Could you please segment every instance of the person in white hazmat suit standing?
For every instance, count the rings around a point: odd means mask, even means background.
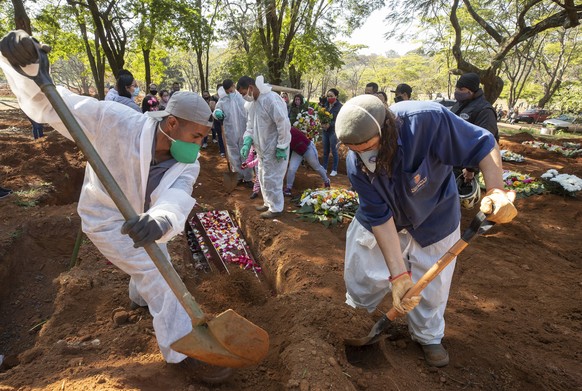
[[[196,201],[191,197],[193,186],[199,174],[198,150],[211,125],[211,112],[207,104],[198,94],[191,92],[175,92],[165,110],[145,115],[126,106],[112,101],[99,101],[93,98],[75,94],[59,86],[59,93],[139,216],[126,222],[91,166],[87,164],[78,209],[82,222],[82,229],[106,258],[130,276],[129,293],[131,301],[142,306],[147,305],[153,318],[153,325],[160,350],[166,362],[182,364],[176,367],[189,370],[205,382],[221,382],[229,377],[233,370],[203,363],[172,350],[171,344],[192,331],[190,318],[144,249],[144,245],[155,241],[169,260],[166,243],[184,229],[185,221]],[[0,64],[23,111],[38,123],[48,123],[67,138],[73,139],[48,100],[34,81],[18,73],[14,67],[21,67],[26,74],[36,75],[39,66],[36,48],[48,52],[50,48],[35,41],[24,30],[9,32],[0,42]]]
[[[238,82],[239,88],[247,90],[248,101],[252,96],[252,101],[248,108],[248,120],[240,155],[246,160],[251,146],[254,145],[259,160],[258,167],[258,176],[263,196],[264,204],[255,208],[261,212],[260,217],[266,219],[273,218],[281,215],[284,207],[283,183],[287,167],[291,137],[291,126],[288,116],[286,104],[278,94],[271,91],[271,87],[264,82],[263,76],[258,76],[256,80],[244,75]]]
[[[243,137],[246,129],[247,119],[247,112],[245,108],[245,101],[242,96],[235,88],[234,82],[229,79],[225,79],[218,91],[219,99],[213,114],[216,119],[223,120],[224,131],[228,158],[231,166],[239,175],[239,181],[251,183],[253,178],[253,174],[252,169],[244,169],[241,167],[243,160],[241,159],[240,152],[243,145]]]

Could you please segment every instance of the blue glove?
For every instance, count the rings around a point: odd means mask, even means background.
[[[286,160],[287,160],[288,154],[287,152],[288,148],[276,148],[276,155],[277,161]]]
[[[240,151],[241,156],[244,160],[245,159],[247,158],[251,147],[253,143],[253,141],[252,137],[248,136],[245,136],[243,140],[243,146]]]
[[[213,113],[213,117],[218,120],[222,120],[226,117],[225,116],[224,112],[220,109],[216,109]]]
[[[150,244],[161,238],[170,228],[170,222],[164,217],[155,218],[145,213],[137,216],[125,222],[121,229],[121,233],[129,235],[134,242],[134,248],[142,247],[148,244]]]

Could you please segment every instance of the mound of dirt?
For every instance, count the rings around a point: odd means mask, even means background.
[[[238,370],[231,381],[215,389],[230,390],[422,390],[445,389],[524,390],[540,389],[569,390],[582,388],[580,362],[582,358],[581,259],[582,205],[580,200],[546,194],[518,200],[519,215],[513,224],[496,227],[469,246],[459,258],[447,310],[446,344],[451,356],[451,364],[443,369],[429,368],[423,360],[420,347],[409,339],[405,322],[397,319],[383,342],[363,349],[346,347],[344,338],[365,336],[381,314],[355,310],[344,304],[343,261],[347,224],[331,227],[299,220],[292,212],[297,207],[286,199],[286,213],[277,220],[261,221],[255,207],[261,200],[249,200],[250,190],[241,186],[227,196],[222,187],[222,175],[228,168],[212,142],[201,156],[202,171],[193,193],[198,202],[192,213],[206,209],[231,210],[264,271],[257,277],[249,271],[229,267],[229,273],[202,273],[195,269],[185,235],[176,237],[168,246],[176,269],[207,314],[218,314],[229,307],[269,332],[270,338],[269,356],[259,366]],[[0,185],[14,189],[16,193],[0,202],[0,355],[4,356],[0,369],[0,390],[58,389],[63,390],[203,390],[207,388],[176,367],[163,362],[153,334],[151,318],[146,308],[130,309],[127,294],[128,277],[109,263],[87,239],[83,239],[77,259],[70,259],[81,222],[75,211],[84,171],[83,156],[73,144],[50,129],[41,141],[31,140],[29,123],[20,111],[0,111]],[[524,134],[502,138],[501,146],[525,155],[525,163],[506,164],[507,168],[538,176],[551,167],[582,176],[582,161],[522,145]],[[321,186],[317,174],[301,166],[296,179],[296,190]],[[339,175],[332,179],[332,187],[349,187],[343,164]],[[475,211],[463,211],[462,227],[467,226]],[[387,299],[379,309],[387,312],[391,302]]]

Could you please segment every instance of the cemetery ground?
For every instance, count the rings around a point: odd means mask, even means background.
[[[355,310],[344,304],[343,261],[347,223],[329,227],[300,220],[291,212],[298,208],[286,198],[286,212],[279,220],[261,220],[254,207],[261,201],[249,199],[250,189],[240,186],[228,197],[221,186],[227,163],[219,157],[216,144],[210,144],[200,158],[202,169],[193,193],[198,202],[192,213],[214,209],[231,211],[262,268],[258,279],[251,271],[230,267],[230,273],[202,273],[195,269],[185,235],[176,237],[169,245],[174,266],[207,314],[216,314],[231,308],[267,331],[270,336],[270,351],[259,366],[237,370],[231,381],[211,389],[232,390],[578,390],[582,389],[582,240],[582,200],[551,194],[535,195],[515,202],[520,214],[512,224],[497,226],[471,243],[458,259],[446,314],[446,336],[443,342],[452,357],[449,367],[429,368],[423,360],[421,348],[409,338],[404,320],[397,320],[383,342],[364,349],[347,348],[344,338],[365,336],[381,314]],[[4,356],[0,371],[0,390],[171,390],[186,391],[210,389],[162,360],[152,329],[152,319],[146,309],[130,310],[127,292],[128,276],[109,263],[87,239],[83,239],[75,266],[71,267],[71,257],[80,222],[76,208],[86,162],[74,144],[49,128],[41,141],[32,140],[29,123],[20,110],[0,110],[0,185],[16,192],[0,202],[0,355]],[[520,144],[541,137],[521,132],[501,136],[501,147],[526,156],[524,163],[504,163],[504,167],[538,177],[551,167],[582,178],[582,160]],[[296,190],[320,186],[318,175],[301,166],[295,184]],[[332,187],[349,188],[343,158],[338,176],[332,179]],[[462,228],[466,227],[477,210],[463,210]],[[390,308],[389,296],[379,308],[384,312]]]

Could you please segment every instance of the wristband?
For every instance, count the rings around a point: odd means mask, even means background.
[[[410,277],[411,277],[411,273],[410,271],[406,271],[393,277],[394,276],[390,276],[388,280],[390,281],[388,282],[392,282],[402,276],[406,274]]]

